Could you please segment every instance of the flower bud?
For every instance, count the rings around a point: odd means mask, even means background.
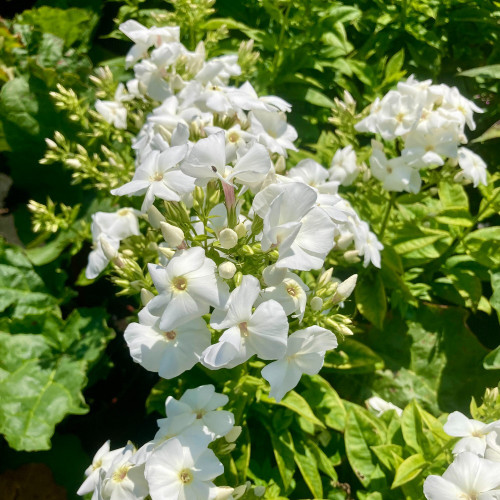
[[[220,486],[222,487],[217,487],[217,492],[215,498],[215,500],[226,500],[230,498],[234,491],[234,489],[230,487],[226,486]]]
[[[228,261],[224,261],[226,262],[221,263],[218,268],[219,274],[223,279],[231,279],[234,275],[236,271],[236,267],[233,262]]]
[[[234,230],[238,236],[238,238],[242,238],[246,236],[247,232],[244,224],[242,223],[240,223],[235,226]]]
[[[168,259],[171,259],[175,254],[175,250],[171,248],[164,247],[158,246],[158,252],[162,255]]]
[[[356,263],[360,261],[359,254],[357,250],[351,250],[344,253],[344,259],[349,263]]]
[[[283,173],[286,169],[286,165],[285,160],[283,156],[279,156],[278,159],[275,164],[275,172],[279,174]]]
[[[219,237],[219,241],[222,248],[226,249],[230,249],[237,245],[238,241],[238,235],[234,230],[229,228],[225,228],[220,232]]]
[[[149,301],[153,298],[154,298],[154,294],[148,290],[144,288],[142,288],[140,293],[140,297],[142,305],[145,306],[146,306]]]
[[[45,142],[46,142],[48,148],[52,149],[56,149],[58,147],[56,143],[52,140],[48,138],[45,138]]]
[[[323,305],[323,301],[320,297],[316,296],[311,299],[310,306],[313,311],[319,311],[322,309]]]
[[[264,269],[262,274],[265,284],[269,286],[276,286],[282,283],[285,277],[287,272],[287,268],[278,268],[274,265],[270,265]]]
[[[160,227],[160,223],[165,221],[165,218],[157,208],[153,205],[147,211],[148,220],[151,225],[154,229],[159,229]]]
[[[328,283],[330,282],[333,272],[333,268],[330,268],[322,273],[318,280],[318,284],[317,285],[318,287],[322,287]]]
[[[337,326],[337,328],[338,332],[345,336],[351,336],[354,334],[350,328],[343,324],[338,323]]]
[[[240,426],[235,426],[224,436],[226,441],[229,443],[231,443],[237,440],[240,435],[242,431],[242,427]]]
[[[233,492],[233,498],[236,500],[237,500],[243,496],[246,492],[249,486],[250,486],[250,482],[248,481],[247,480],[246,484],[236,487]]]
[[[74,158],[70,158],[66,160],[66,164],[70,166],[75,168],[79,168],[81,166],[81,162],[78,159]]]
[[[160,222],[160,228],[163,236],[167,245],[171,247],[171,248],[175,248],[181,245],[184,240],[184,234],[181,229],[166,222]]]
[[[266,489],[264,486],[255,486],[255,488],[253,490],[254,495],[258,497],[262,497],[265,493]]]
[[[112,261],[118,257],[118,252],[110,243],[106,238],[102,237],[101,236],[100,241],[102,250],[106,258],[110,261]]]
[[[126,249],[122,251],[123,255],[127,257],[129,257],[129,258],[134,256],[134,252],[130,249]]]
[[[354,274],[344,281],[338,285],[336,292],[332,298],[332,303],[336,304],[343,301],[349,297],[352,293],[356,285],[358,275]]]

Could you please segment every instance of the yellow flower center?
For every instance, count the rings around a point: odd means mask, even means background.
[[[123,465],[115,471],[112,476],[113,481],[116,482],[121,482],[126,478],[128,470],[131,468],[131,465]]]
[[[185,291],[187,287],[187,282],[186,278],[182,277],[175,277],[172,281],[172,285],[174,289],[174,291]]]
[[[188,469],[184,469],[179,473],[179,477],[182,483],[185,484],[190,484],[193,480],[193,476],[190,470]]]
[[[241,335],[246,336],[244,337],[248,336],[248,327],[247,322],[243,322],[238,325],[240,330]]]

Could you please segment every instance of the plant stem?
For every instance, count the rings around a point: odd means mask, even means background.
[[[382,223],[381,228],[379,232],[378,239],[381,241],[384,235],[388,222],[391,211],[395,203],[395,199],[396,195],[395,192],[392,192],[388,203],[386,207],[386,209]]]

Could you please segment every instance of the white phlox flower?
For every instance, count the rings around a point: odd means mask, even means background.
[[[352,184],[360,172],[360,169],[357,164],[356,154],[351,145],[346,146],[346,147],[338,149],[333,156],[329,170],[329,180],[335,183],[338,183],[344,186],[348,186]]]
[[[285,113],[262,110],[254,110],[249,113],[249,117],[251,125],[248,131],[258,137],[259,142],[263,144],[272,153],[277,153],[287,158],[287,150],[298,151],[293,143],[298,137],[295,128],[287,123]]]
[[[403,411],[402,409],[392,403],[385,400],[377,396],[373,396],[366,400],[366,405],[371,409],[377,412],[377,416],[381,416],[384,413],[388,411],[393,410],[397,413],[398,417],[402,415]]]
[[[180,195],[190,193],[194,188],[193,179],[182,172],[177,166],[184,158],[187,152],[187,145],[182,146],[175,146],[167,149],[162,153],[153,150],[135,172],[133,179],[129,182],[118,188],[112,190],[111,193],[118,196],[130,195],[145,195],[141,209],[145,213],[153,204],[156,197],[168,201],[180,201]]]
[[[275,286],[271,286],[263,290],[261,294],[261,300],[274,300],[282,306],[287,316],[293,314],[301,321],[304,315],[307,299],[307,293],[309,289],[299,276],[290,272],[286,272],[285,276],[281,282]]]
[[[105,475],[101,473],[102,479],[96,487],[100,495],[96,498],[102,498],[102,500],[143,500],[149,493],[148,485],[144,476],[144,465],[135,465],[132,461],[135,449],[130,443],[116,454]]]
[[[215,455],[213,451],[207,448],[206,443],[191,439],[183,438],[173,438],[166,441],[153,451],[145,466],[145,475],[149,486],[149,490],[152,500],[207,500],[215,498],[217,488],[212,481],[224,472],[224,467]]]
[[[262,145],[256,144],[252,145],[242,157],[238,158],[233,168],[226,164],[226,147],[225,134],[221,131],[197,142],[193,147],[189,155],[181,166],[182,171],[186,174],[196,178],[196,185],[205,185],[210,179],[219,179],[223,182],[230,183],[234,181],[244,185],[252,186],[264,179],[271,167],[271,161],[268,153]]]
[[[88,279],[95,279],[105,268],[109,262],[109,252],[104,250],[103,245],[115,251],[117,254],[121,240],[133,235],[139,235],[138,216],[139,212],[131,208],[123,208],[114,213],[98,212],[92,215],[91,229],[94,249],[90,253],[88,259],[88,263],[85,274]]]
[[[485,424],[477,420],[469,419],[460,412],[456,411],[448,415],[448,419],[443,428],[448,435],[462,438],[456,444],[453,450],[454,455],[466,451],[474,453],[480,456],[484,456],[486,448],[486,438],[489,433],[493,431],[500,432],[500,420],[489,424]]]
[[[287,176],[294,181],[302,182],[316,189],[320,193],[326,193],[333,194],[337,193],[339,182],[334,181],[330,182],[328,181],[329,173],[322,165],[311,159],[306,159],[301,161],[294,167],[287,172]]]
[[[259,304],[253,312],[252,307],[256,301],[261,290],[257,278],[250,275],[244,275],[240,285],[234,289],[229,298],[225,310],[215,310],[212,314],[210,325],[217,330],[225,330],[217,343],[207,348],[202,355],[202,363],[210,369],[231,368],[246,361],[255,354],[262,359],[279,359],[285,351],[287,342],[288,324],[286,313],[281,305],[274,300],[268,300]]]
[[[164,423],[170,419],[191,421],[190,428],[202,431],[209,436],[212,440],[220,437],[228,433],[234,427],[234,415],[228,411],[217,409],[227,404],[228,400],[227,396],[222,394],[216,393],[213,385],[210,384],[191,389],[186,390],[179,400],[169,396],[166,401],[165,406],[167,419],[159,420],[160,431]]]
[[[234,162],[237,158],[237,154],[240,156],[244,155],[248,150],[251,144],[256,141],[256,137],[244,130],[242,130],[240,124],[235,124],[235,125],[226,130],[216,127],[208,126],[204,128],[205,132],[209,135],[224,131],[226,144],[225,148],[226,160],[228,162]]]
[[[211,344],[211,336],[205,322],[200,318],[196,318],[176,327],[169,331],[162,331],[159,327],[160,318],[151,314],[148,309],[144,307],[139,314],[139,323],[130,323],[123,334],[129,348],[132,359],[143,366],[147,370],[158,373],[160,377],[167,379],[173,378],[192,368],[200,359],[201,353]]]
[[[335,227],[325,212],[316,206],[317,194],[314,189],[302,183],[295,183],[278,184],[278,189],[282,192],[276,191],[276,185],[270,186],[256,196],[254,200],[254,210],[264,219],[264,225],[261,245],[264,252],[275,247],[279,252],[279,258],[275,266],[301,270],[320,269],[328,253],[332,248]],[[265,190],[275,193],[279,193],[269,205],[269,210],[265,213],[265,204],[260,204],[266,196]]]
[[[228,88],[227,93],[228,99],[232,102],[235,107],[248,111],[253,110],[266,110],[272,112],[278,111],[287,112],[291,112],[291,105],[284,100],[276,96],[258,96],[258,95],[250,82],[247,81],[238,88]]]
[[[480,457],[470,452],[463,452],[458,455],[442,476],[431,475],[427,477],[424,483],[424,494],[427,500],[494,500],[500,498],[500,463],[491,461]]]
[[[85,474],[87,477],[76,493],[79,495],[84,495],[93,491],[97,486],[99,481],[99,477],[102,472],[106,473],[110,467],[117,455],[118,455],[123,451],[120,449],[114,450],[110,450],[110,440],[107,440],[97,452],[94,457],[90,466],[86,469]]]
[[[465,147],[458,148],[458,163],[461,169],[460,175],[473,182],[473,186],[476,187],[480,184],[487,185],[487,176],[486,165],[480,156]]]
[[[338,344],[336,337],[332,332],[318,326],[312,326],[305,329],[294,332],[288,338],[288,344],[284,356],[280,359],[269,364],[262,369],[262,376],[271,384],[270,397],[274,397],[277,401],[281,401],[285,394],[296,386],[300,380],[302,374],[315,375],[321,370],[324,362],[324,357],[327,350],[335,349]]]
[[[95,103],[95,110],[103,117],[105,121],[113,125],[118,129],[127,129],[127,110],[122,102],[128,98],[123,94],[125,86],[121,82],[117,87],[113,101],[105,101],[97,99]]]
[[[203,248],[195,247],[186,250],[180,251],[171,259],[166,267],[152,264],[148,266],[153,282],[159,294],[148,303],[146,307],[154,316],[160,316],[159,329],[168,332],[185,323],[209,312],[209,306],[224,307],[229,293],[228,285],[218,278],[215,273],[216,265],[211,259],[206,258]]]

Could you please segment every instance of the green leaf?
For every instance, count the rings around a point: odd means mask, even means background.
[[[398,468],[391,488],[394,489],[403,485],[411,481],[420,475],[427,462],[421,454],[415,454],[405,459]]]
[[[401,446],[394,444],[384,444],[382,445],[371,446],[371,449],[375,454],[380,462],[387,468],[391,470],[395,471],[399,465],[403,462],[402,456],[403,454],[403,450]]]
[[[479,229],[472,232],[465,237],[465,243],[470,255],[482,264],[490,268],[496,268],[500,266],[500,252],[498,252],[498,241],[500,241],[500,226],[493,226]]]
[[[405,54],[404,47],[391,57],[388,62],[385,69],[385,80],[390,81],[394,79],[394,75],[399,80],[399,74],[403,66]]]
[[[487,354],[483,361],[483,367],[487,370],[495,370],[500,369],[500,346],[494,349],[494,350]]]
[[[294,391],[292,390],[277,404],[275,400],[263,395],[261,397],[261,401],[271,404],[275,404],[286,407],[312,423],[324,429],[325,425],[317,418],[307,402],[304,398]]]
[[[498,121],[494,124],[482,134],[478,137],[471,141],[472,143],[483,142],[500,137],[500,121]]]
[[[500,64],[495,64],[493,65],[488,65],[480,67],[474,68],[458,73],[459,76],[474,77],[491,78],[496,80],[500,79]]]
[[[318,375],[310,376],[304,375],[301,381],[309,388],[303,392],[303,396],[314,409],[315,414],[330,428],[343,432],[345,425],[345,419],[346,411],[343,402],[337,393],[327,381]]]
[[[444,234],[425,235],[398,243],[393,245],[398,254],[402,255],[407,254],[414,251],[423,249],[430,246],[437,241],[444,238],[448,237],[448,233]]]
[[[318,499],[323,499],[323,490],[321,478],[318,470],[318,466],[314,454],[304,441],[300,440],[295,440],[295,451],[294,458],[305,482],[313,495],[313,498]]]
[[[370,274],[361,276],[355,289],[355,294],[356,304],[358,309],[362,315],[378,328],[382,329],[387,309],[387,304],[384,285],[382,279],[378,273]]]
[[[330,108],[334,107],[334,102],[324,94],[317,90],[312,88],[308,88],[303,99],[307,102],[316,106]]]
[[[493,293],[490,299],[490,303],[492,307],[496,310],[500,320],[500,272],[494,273],[490,271],[491,279],[491,284]]]
[[[2,87],[0,93],[0,118],[14,124],[24,132],[32,136],[36,136],[40,131],[40,127],[36,116],[38,112],[38,101],[34,93],[31,92],[29,84],[26,79],[18,77],[11,80]]]
[[[43,6],[36,9],[26,10],[16,18],[16,22],[24,24],[28,24],[45,33],[51,33],[64,41],[66,47],[70,47],[78,41],[78,45],[87,43],[94,27],[98,20],[98,16],[89,10],[80,8],[73,8],[61,9],[47,6]]]
[[[352,373],[364,373],[373,372],[377,370],[383,369],[384,365],[383,359],[379,356],[369,347],[356,340],[347,337],[336,350],[328,351],[325,357],[324,369],[331,369],[344,371]]]
[[[368,487],[373,480],[378,484],[381,479],[385,477],[378,464],[376,458],[371,451],[371,447],[384,444],[385,440],[385,429],[381,421],[366,410],[356,405],[352,405],[346,416],[345,441],[346,451],[349,462],[353,470],[363,486]]]
[[[0,239],[0,312],[5,311],[8,307],[13,307],[12,318],[21,318],[27,315],[31,315],[42,314],[47,311],[53,310],[57,303],[57,299],[49,294],[42,280],[34,270],[31,264],[20,248],[13,247],[9,248]]]
[[[87,381],[86,373],[102,354],[113,332],[106,327],[104,320],[104,312],[99,309],[86,309],[79,311],[75,310],[65,323],[55,313],[48,313],[44,316],[28,317],[22,320],[5,319],[0,324],[0,424],[0,430],[12,448],[27,451],[49,449],[51,436],[54,432],[55,425],[63,419],[66,414],[82,414],[88,411],[81,392]]]
[[[440,200],[442,205],[444,209],[464,209],[468,211],[469,205],[468,198],[464,188],[460,184],[443,181],[439,183],[438,190]]]
[[[295,459],[295,453],[293,441],[291,433],[287,430],[285,430],[277,434],[273,432],[270,433],[273,450],[283,484],[286,490],[287,490],[291,487],[296,468]]]

